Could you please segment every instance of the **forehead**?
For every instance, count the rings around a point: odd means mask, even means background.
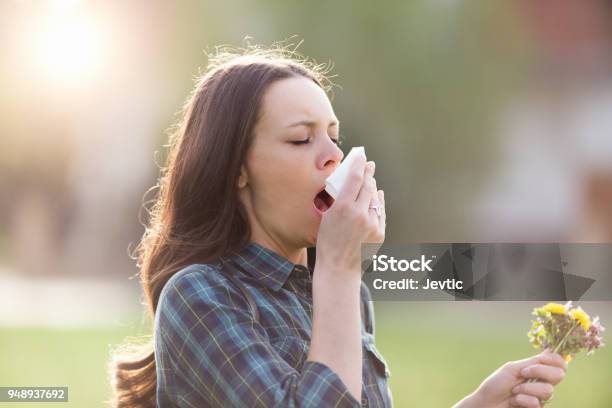
[[[336,119],[332,106],[325,92],[313,80],[303,77],[293,77],[274,82],[267,90],[264,95],[259,123],[259,127],[270,127],[287,126],[297,120],[306,120],[319,121],[326,126],[329,121]]]

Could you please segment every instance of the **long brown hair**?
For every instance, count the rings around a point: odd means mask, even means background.
[[[204,73],[197,79],[195,87],[183,108],[180,120],[170,135],[168,157],[156,187],[157,192],[145,232],[137,248],[137,262],[149,316],[153,322],[162,288],[172,275],[191,263],[206,263],[225,255],[239,251],[250,239],[250,228],[245,210],[238,197],[237,184],[241,167],[253,138],[254,128],[261,113],[261,102],[266,89],[274,82],[288,77],[302,76],[312,80],[326,91],[330,90],[329,64],[317,64],[307,60],[280,42],[269,48],[249,45],[243,48],[218,47],[209,57],[209,63]],[[117,407],[154,407],[156,403],[156,368],[153,344],[149,342],[139,348],[123,347],[122,351],[116,351],[110,363],[111,381],[114,393],[111,404]]]

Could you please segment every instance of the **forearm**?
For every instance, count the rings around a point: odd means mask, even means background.
[[[308,360],[320,362],[330,367],[340,377],[356,400],[360,402],[362,385],[362,353],[360,307],[360,288],[361,282],[359,273],[346,273],[346,271],[336,271],[323,267],[319,267],[313,277],[313,327]]]

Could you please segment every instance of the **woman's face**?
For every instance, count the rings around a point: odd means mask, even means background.
[[[327,95],[315,82],[303,77],[294,77],[275,82],[269,87],[264,96],[260,119],[256,125],[254,138],[243,166],[239,182],[240,196],[249,214],[253,237],[288,250],[292,250],[315,245],[321,218],[325,207],[318,199],[315,207],[315,198],[325,186],[325,180],[342,160],[343,154],[337,145],[339,134],[339,124]]]

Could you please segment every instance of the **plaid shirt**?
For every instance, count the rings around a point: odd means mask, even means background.
[[[193,264],[183,269],[170,278],[161,292],[155,319],[155,354],[157,370],[157,407],[392,407],[392,399],[388,384],[389,371],[386,363],[374,343],[374,320],[370,294],[365,284],[361,284],[362,314],[363,373],[361,402],[355,399],[337,374],[325,364],[306,360],[310,343],[312,324],[312,290],[311,269],[291,262],[261,245],[252,242],[232,259],[248,273],[237,276],[254,299],[260,314],[260,320],[256,321],[245,295],[222,272],[219,264]]]

